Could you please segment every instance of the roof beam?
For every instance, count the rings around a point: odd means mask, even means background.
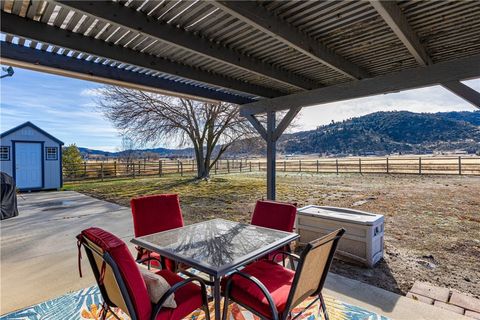
[[[411,27],[407,19],[395,1],[388,1],[384,0],[380,1],[376,0],[371,0],[370,3],[376,10],[397,36],[420,65],[424,66],[434,64],[431,58],[415,32]],[[447,83],[440,84],[445,88],[466,101],[480,108],[478,96],[479,93],[458,81]]]
[[[73,32],[65,30],[32,20],[23,18],[16,15],[6,13],[2,10],[1,15],[1,31],[10,35],[17,36],[73,50],[83,52],[95,56],[102,57],[124,63],[165,73],[200,82],[262,97],[273,97],[283,95],[283,93],[276,90],[263,87],[202,70],[200,69],[177,63],[161,58],[111,44]]]
[[[257,4],[253,1],[215,1],[216,6],[240,20],[255,27],[265,33],[317,61],[351,78],[356,79],[368,78],[369,74],[364,70],[334,52],[321,43],[311,38],[281,19],[265,8]]]
[[[155,19],[133,9],[113,2],[101,1],[73,1],[57,0],[61,5],[84,13],[106,21],[110,23],[120,25],[136,33],[140,33],[153,39],[161,41],[204,56],[214,60],[240,68],[247,72],[271,79],[278,82],[296,87],[296,88],[309,90],[321,86],[312,80],[304,78],[286,70],[281,69],[265,63],[257,59],[243,55],[218,44],[197,36],[180,28],[164,23],[160,23]]]
[[[215,90],[150,76],[118,68],[53,53],[30,48],[5,42],[1,42],[1,64],[9,65],[47,73],[113,85],[117,85],[157,93],[210,101],[224,101],[239,104],[253,101],[252,99]]]
[[[247,104],[242,106],[240,111],[242,115],[249,114],[255,114],[288,109],[295,107],[303,107],[359,98],[376,95],[429,86],[442,83],[480,77],[480,68],[471,67],[480,65],[480,54],[468,57],[435,64],[428,66],[414,68],[373,78],[360,80],[326,87],[304,92],[276,98],[263,100]]]
[[[370,3],[376,10],[397,36],[402,42],[418,63],[423,66],[432,64],[432,61],[418,37],[410,25],[404,14],[394,1],[385,1],[371,0]]]
[[[443,81],[442,86],[451,92],[455,94],[478,108],[480,108],[480,94],[479,92],[464,84],[459,81],[453,81],[451,82],[444,82]]]

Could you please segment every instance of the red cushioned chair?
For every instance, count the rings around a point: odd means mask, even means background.
[[[289,232],[293,232],[297,210],[296,205],[282,202],[265,200],[259,200],[256,204],[254,211],[252,215],[251,224],[254,225],[279,230]],[[282,250],[277,250],[264,257],[268,259],[277,253]],[[287,245],[283,248],[283,251],[291,252],[290,246]],[[284,261],[284,256],[277,255],[278,261]]]
[[[184,223],[179,201],[178,195],[174,194],[164,194],[132,198],[131,205],[135,237],[140,237],[146,235],[176,228],[182,227]],[[154,258],[148,260],[150,265],[158,267],[160,263],[163,269],[167,269],[172,271],[176,271],[176,263],[169,259],[162,257],[158,254],[139,247],[137,247],[137,260],[143,260],[147,258]]]
[[[161,276],[169,283],[171,287],[156,304],[152,304],[148,295],[146,285],[139,270],[138,266],[125,243],[113,234],[99,228],[89,228],[81,232],[77,237],[79,244],[84,246],[89,261],[104,301],[101,319],[105,319],[108,311],[113,312],[111,307],[117,307],[126,313],[134,320],[180,320],[199,308],[203,308],[207,320],[209,320],[208,304],[206,286],[202,279],[195,277],[185,279],[168,270],[160,270],[156,273]],[[176,308],[161,307],[168,297],[175,293]],[[197,281],[200,285],[192,283]]]
[[[296,271],[290,270],[271,260],[260,260],[253,263],[223,279],[222,284],[222,291],[225,297],[223,315],[222,319],[226,320],[228,306],[231,299],[263,319],[283,320],[297,318],[303,311],[292,318],[291,311],[309,296],[317,297],[307,306],[306,310],[316,302],[320,300],[322,310],[327,320],[328,318],[327,310],[321,292],[339,240],[344,233],[345,229],[340,229],[307,244],[300,256],[290,253],[282,253],[293,257],[299,262]]]

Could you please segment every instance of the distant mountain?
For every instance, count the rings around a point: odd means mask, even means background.
[[[149,155],[154,154],[161,157],[193,157],[193,148],[178,149],[156,148],[152,148],[150,149],[143,149],[133,150],[135,157],[142,158],[148,157]],[[117,157],[121,156],[124,151],[111,152],[80,147],[78,149],[84,157]],[[131,152],[130,150],[127,152]]]
[[[427,153],[435,151],[449,151],[460,149],[473,153],[480,152],[480,111],[468,112],[418,113],[402,111],[378,112],[355,118],[320,126],[315,130],[284,134],[279,141],[277,151],[289,154],[327,154],[358,155],[404,153]],[[263,142],[250,140],[237,141],[225,155],[230,157],[237,156],[259,155],[265,153],[265,146]],[[193,157],[194,153],[193,148],[177,149],[155,148],[134,151],[137,157],[145,157],[153,153],[163,157]],[[118,157],[121,152],[108,152],[83,148],[79,148],[83,155]]]
[[[399,112],[378,112],[355,118],[319,127],[315,130],[300,132],[287,135],[280,142],[279,149],[287,153],[323,153],[360,155],[378,153],[422,153],[432,151],[442,151],[458,149],[466,149],[473,152],[480,151],[480,112],[450,112],[433,114],[429,113],[417,113],[401,111]]]

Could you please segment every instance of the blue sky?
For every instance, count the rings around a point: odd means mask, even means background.
[[[67,144],[75,143],[79,146],[104,150],[113,151],[119,148],[121,140],[117,131],[103,116],[96,106],[95,89],[102,86],[101,84],[31,71],[15,67],[15,76],[2,79],[0,83],[0,132],[7,130],[26,121],[30,121],[52,134]],[[378,111],[397,110],[407,110],[417,112],[457,111],[464,110],[474,111],[475,108],[441,87],[437,86],[397,93],[328,104],[316,107],[305,108],[301,113],[296,122],[295,130],[301,130],[312,129],[320,125],[329,123],[333,120],[337,121]],[[480,92],[480,79],[464,82]],[[156,145],[166,147],[176,147],[174,146]]]

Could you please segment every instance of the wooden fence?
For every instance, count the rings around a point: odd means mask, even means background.
[[[344,173],[377,174],[428,174],[451,175],[480,175],[480,157],[460,157],[397,157],[375,158],[309,159],[301,159],[277,160],[276,165],[277,172],[333,173],[340,174]],[[162,176],[167,174],[194,175],[196,171],[196,164],[194,160],[169,160],[149,161],[143,160],[129,163],[119,162],[85,162],[71,170],[64,169],[64,181],[71,181],[87,179],[132,178],[143,176]],[[230,160],[226,159],[218,161],[212,170],[210,174],[221,174],[266,171],[266,160]]]

